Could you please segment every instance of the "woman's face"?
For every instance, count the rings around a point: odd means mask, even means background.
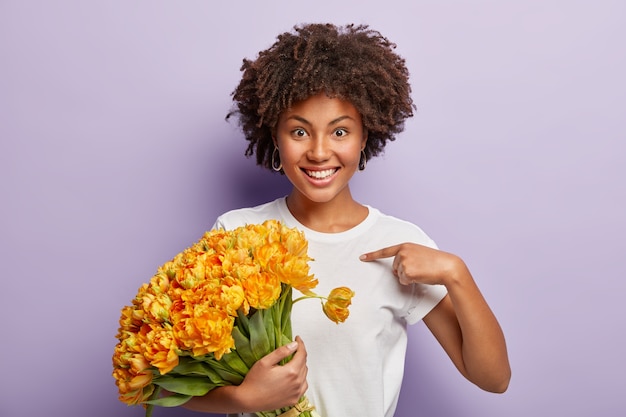
[[[346,192],[349,197],[348,183],[358,167],[361,151],[365,146],[367,139],[359,112],[350,102],[337,98],[330,98],[322,93],[296,103],[281,113],[276,130],[275,143],[279,151],[283,170],[294,187],[294,191],[312,202],[319,203],[329,202]]]

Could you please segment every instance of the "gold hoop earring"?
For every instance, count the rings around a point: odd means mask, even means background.
[[[365,150],[361,150],[360,161],[359,159],[358,169],[359,171],[363,171],[366,167],[367,163],[367,157],[364,151]]]
[[[274,149],[272,153],[271,162],[271,166],[274,171],[278,172],[282,170],[282,163],[280,160],[280,155],[278,152],[278,148],[274,146]],[[278,161],[278,165],[276,165],[276,161]],[[276,156],[278,153],[278,157]]]

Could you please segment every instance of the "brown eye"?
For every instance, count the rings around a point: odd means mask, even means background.
[[[347,131],[345,129],[341,128],[342,129],[337,129],[335,132],[335,136],[339,137],[343,137],[347,135]]]
[[[296,129],[293,131],[293,135],[300,138],[306,136],[306,131],[303,129]]]

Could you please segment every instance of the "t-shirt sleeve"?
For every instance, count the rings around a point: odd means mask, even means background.
[[[445,286],[441,285],[429,285],[415,283],[413,288],[414,302],[409,309],[406,317],[407,323],[411,325],[417,323],[427,315],[447,294],[447,290]],[[438,249],[437,244],[432,239],[428,238],[425,245],[434,249]]]
[[[212,230],[216,229],[229,230],[233,230],[238,227],[247,224],[245,217],[238,215],[241,210],[236,210],[224,213],[217,217],[217,218],[211,229]]]
[[[217,218],[215,222],[212,226],[210,230],[212,230],[225,229],[224,222],[223,224],[222,216],[221,216]]]
[[[447,294],[447,290],[445,286],[441,285],[429,285],[415,283],[413,287],[414,298],[415,302],[410,307],[405,318],[408,324],[412,325],[418,322],[426,316]]]

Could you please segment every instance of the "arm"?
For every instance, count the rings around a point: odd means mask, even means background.
[[[297,336],[296,341],[279,348],[257,361],[252,367],[242,383],[237,386],[226,386],[213,389],[203,397],[194,397],[183,406],[191,410],[208,413],[252,413],[261,411],[278,409],[296,404],[306,391],[307,385],[306,349],[301,339]],[[283,359],[295,352],[291,361],[281,367],[278,363]]]
[[[439,342],[459,371],[469,380],[484,390],[501,393],[507,389],[511,373],[504,335],[494,315],[486,302],[464,262],[457,256],[424,246],[411,243],[404,243],[362,255],[361,260],[368,261],[394,256],[393,272],[403,286],[413,283],[446,285],[448,295],[424,318],[424,322]]]

